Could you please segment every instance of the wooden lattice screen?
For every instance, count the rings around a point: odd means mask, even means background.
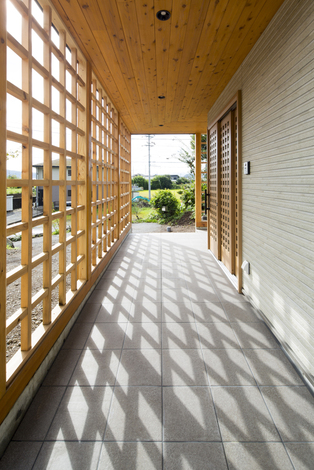
[[[0,371],[0,398],[39,344],[46,338],[51,328],[64,312],[71,310],[70,303],[91,277],[97,266],[106,267],[101,262],[117,244],[118,238],[130,228],[130,134],[93,71],[47,0],[38,2],[33,0],[9,0],[7,4],[7,33],[5,7],[1,7],[0,31],[8,40],[0,49],[0,58],[2,66],[8,60],[7,72],[0,82],[1,101],[8,103],[8,116],[13,105],[16,113],[16,122],[6,130],[7,148],[14,148],[18,155],[16,166],[21,172],[19,177],[7,180],[7,187],[21,193],[21,209],[14,211],[14,217],[7,217],[7,227],[1,231],[1,240],[14,236],[20,246],[20,261],[12,265],[9,254],[0,266],[6,266],[6,279],[0,276],[1,288],[0,317],[1,326]],[[12,358],[11,342],[20,346]],[[42,226],[43,237],[39,239],[33,237]],[[5,181],[5,165],[1,165],[1,179]],[[0,256],[5,259],[5,246],[2,242]],[[1,191],[1,205],[5,206],[5,193]],[[3,113],[0,109],[0,123],[4,125]],[[10,59],[17,65],[12,73]],[[1,158],[5,147],[2,139]]]

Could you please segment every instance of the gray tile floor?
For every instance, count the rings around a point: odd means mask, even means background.
[[[123,245],[87,303],[24,418],[0,463],[0,469],[113,470],[135,469],[146,470],[204,469],[223,470],[309,470],[314,468],[314,399],[280,348],[276,340],[243,297],[237,294],[206,249],[206,232],[184,234],[131,234]]]

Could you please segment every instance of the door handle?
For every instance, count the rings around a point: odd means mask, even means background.
[[[205,212],[209,211],[210,209],[210,192],[209,194],[205,188]]]

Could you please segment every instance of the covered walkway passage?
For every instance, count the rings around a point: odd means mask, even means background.
[[[258,469],[285,470],[314,468],[314,399],[267,326],[255,313],[246,299],[233,288],[206,247],[206,231],[186,234],[130,234],[111,263],[89,299],[27,412],[0,463],[0,470],[56,469],[157,470],[175,469],[252,470]]]

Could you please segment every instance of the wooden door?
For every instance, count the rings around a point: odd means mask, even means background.
[[[220,238],[220,228],[219,224],[220,216],[220,180],[219,176],[220,172],[220,161],[219,157],[220,151],[220,140],[219,133],[220,123],[218,122],[208,131],[208,190],[210,197],[208,223],[208,247],[219,260],[220,258],[220,249],[221,245]]]
[[[234,273],[235,260],[234,243],[235,224],[234,215],[234,155],[233,142],[234,138],[233,133],[233,112],[231,111],[220,121],[220,159],[221,163],[220,174],[220,202],[221,206],[220,221],[221,247],[221,260],[228,269],[230,273]]]

